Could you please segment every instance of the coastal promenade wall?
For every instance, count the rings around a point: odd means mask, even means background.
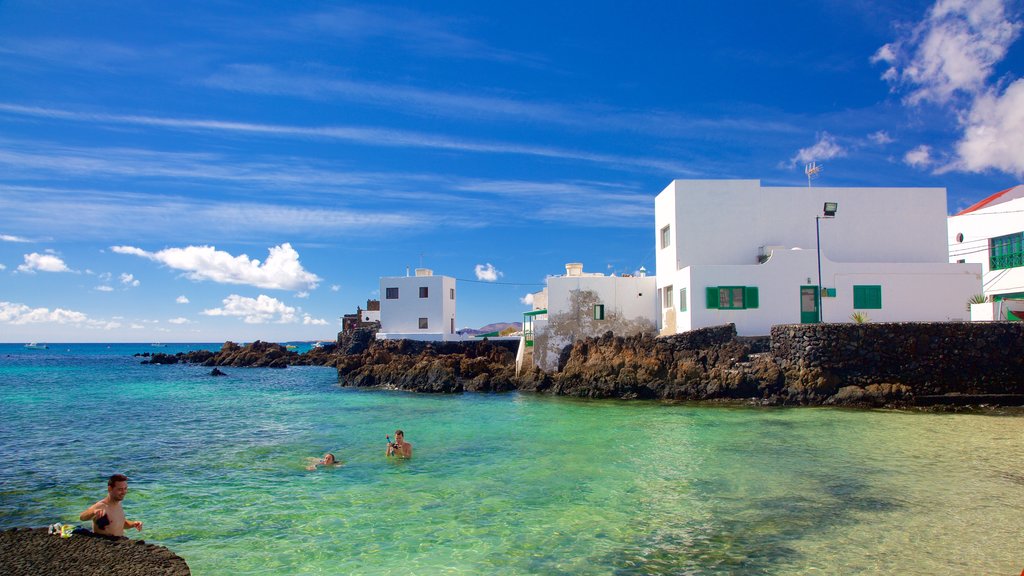
[[[835,397],[840,404],[860,396],[880,395],[898,403],[902,401],[918,404],[945,403],[1024,403],[1024,323],[1018,322],[923,322],[916,323],[817,324],[774,326],[771,331],[771,356],[783,373],[787,391],[810,398]]]

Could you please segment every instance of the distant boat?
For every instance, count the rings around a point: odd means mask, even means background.
[[[28,349],[38,349],[36,350],[48,349],[48,345],[39,343],[32,342],[32,343],[25,344],[24,347]]]
[[[162,348],[166,346],[165,344],[159,343],[152,343],[151,346],[153,347]]]
[[[312,349],[318,349],[323,348],[325,347],[327,343],[320,341],[314,342],[311,346]]]
[[[299,347],[296,345],[292,344],[288,344],[285,346],[287,350],[295,350]]]

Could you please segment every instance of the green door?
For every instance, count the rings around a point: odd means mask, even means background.
[[[818,304],[818,286],[801,286],[800,291],[800,299],[801,323],[818,323],[819,319]]]

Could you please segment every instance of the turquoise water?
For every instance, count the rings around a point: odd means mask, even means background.
[[[337,388],[333,369],[297,366],[283,370],[226,368],[229,378],[208,377],[208,367],[140,365],[131,353],[156,351],[148,345],[70,345],[36,351],[0,344],[0,528],[77,521],[78,513],[105,494],[105,477],[119,471],[132,477],[125,507],[130,518],[143,520],[146,529],[129,536],[165,545],[184,557],[196,574],[1019,574],[1024,566],[1024,412],[1014,409],[980,415],[822,409],[771,409],[574,400],[520,394],[437,396]],[[384,436],[400,426],[415,447],[414,459],[403,462],[384,459]],[[344,466],[307,472],[307,459],[334,450]],[[164,353],[200,348],[167,344]]]

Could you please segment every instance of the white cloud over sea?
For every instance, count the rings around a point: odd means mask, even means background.
[[[17,325],[50,323],[51,324],[72,324],[101,329],[113,329],[121,327],[120,322],[98,320],[92,319],[84,313],[77,311],[60,308],[51,309],[44,307],[32,308],[24,304],[2,301],[0,305],[0,324],[8,324]]]
[[[266,289],[293,290],[304,290],[315,289],[321,279],[317,275],[307,271],[301,265],[298,253],[288,242],[269,249],[269,255],[263,263],[244,254],[235,256],[211,246],[189,246],[182,248],[169,248],[153,253],[133,246],[114,246],[110,248],[116,253],[140,256],[163,264],[173,269],[184,271],[186,277],[196,281],[205,280],[227,284],[244,284]]]
[[[271,322],[288,323],[295,321],[296,308],[287,305],[275,298],[262,294],[255,298],[244,297],[237,294],[231,294],[222,301],[223,306],[219,308],[205,309],[202,314],[212,316],[238,317],[243,319],[245,323],[256,324]]]
[[[27,273],[35,273],[36,271],[51,272],[72,272],[62,259],[52,254],[41,254],[33,252],[34,253],[24,255],[24,263],[18,266],[17,271]]]

